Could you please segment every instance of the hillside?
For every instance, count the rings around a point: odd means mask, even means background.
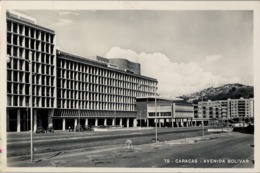
[[[253,86],[249,86],[236,83],[234,84],[228,84],[218,87],[211,87],[198,92],[193,93],[185,95],[179,96],[179,98],[181,98],[190,102],[197,103],[197,102],[202,100],[202,94],[203,96],[203,100],[213,100],[211,101],[218,100],[226,100],[229,98],[234,99],[238,99],[242,97],[245,98],[253,98],[254,96],[254,90]]]

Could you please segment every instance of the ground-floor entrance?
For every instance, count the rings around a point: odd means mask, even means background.
[[[80,126],[85,126],[85,125],[93,127],[102,126],[123,127],[137,127],[137,122],[135,118],[123,118],[119,117],[113,118],[104,118],[100,117],[96,118],[76,117],[78,118],[68,117],[64,118],[54,117],[53,120],[53,124],[54,130],[60,130],[75,129],[78,124],[82,125]]]
[[[52,123],[52,117],[54,110],[40,109],[33,109],[33,118],[31,121],[31,112],[30,108],[23,108],[15,109],[9,108],[11,109],[7,109],[7,116],[6,121],[7,127],[6,125],[7,131],[8,132],[13,132],[30,131],[31,129],[31,122],[33,125],[33,129],[35,132],[38,127],[42,127],[46,130],[49,126],[53,126]]]

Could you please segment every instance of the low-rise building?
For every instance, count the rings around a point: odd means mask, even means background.
[[[158,123],[157,126],[160,127],[188,127],[192,125],[192,123],[194,115],[194,111],[193,106],[192,104],[179,99],[170,99],[158,97],[156,99],[153,95],[152,97],[138,97],[137,100],[136,104],[137,116],[136,118],[138,122],[138,126],[151,127],[155,127],[156,123],[156,119]],[[157,112],[157,117],[156,115]]]

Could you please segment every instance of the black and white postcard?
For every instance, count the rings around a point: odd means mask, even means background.
[[[1,44],[0,72],[2,81],[0,93],[1,145],[0,158],[1,172],[37,172],[41,171],[62,172],[259,172],[259,155],[257,151],[259,142],[257,130],[259,107],[259,89],[260,81],[258,75],[259,63],[259,5],[258,1],[149,1],[1,1]]]

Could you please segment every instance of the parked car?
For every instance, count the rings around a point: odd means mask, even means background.
[[[48,127],[46,131],[48,133],[49,132],[50,133],[54,133],[54,131],[53,127]]]
[[[39,126],[36,130],[36,133],[45,133],[45,132],[44,128],[40,126],[40,128]]]
[[[80,132],[84,131],[81,125],[79,123],[76,127],[76,132]]]
[[[85,125],[83,128],[84,131],[93,131],[93,128],[89,127],[91,126]]]

